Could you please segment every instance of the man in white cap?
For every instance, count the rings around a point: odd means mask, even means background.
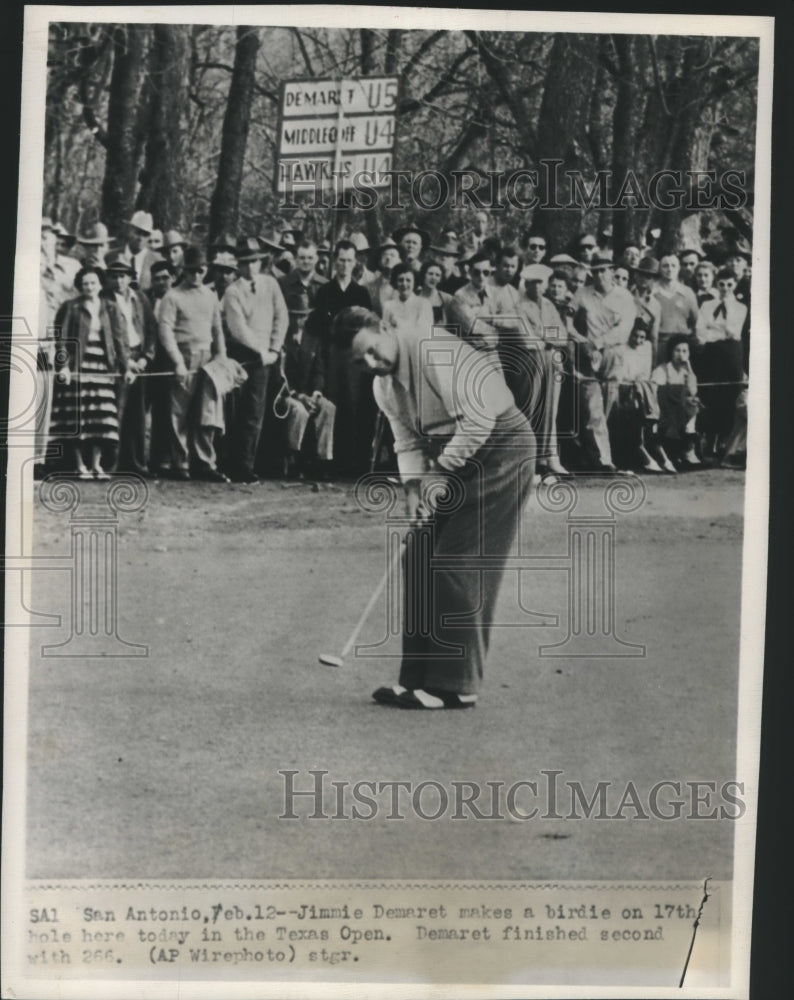
[[[243,237],[238,242],[236,255],[239,277],[229,286],[222,299],[222,313],[226,331],[228,355],[244,366],[249,378],[236,390],[234,419],[229,432],[233,482],[254,483],[259,480],[254,468],[265,414],[268,383],[273,366],[279,359],[289,322],[287,307],[281,290],[274,276],[260,272],[264,254],[257,237]]]
[[[148,241],[154,228],[152,215],[147,211],[137,210],[127,224],[126,244],[121,253],[123,259],[130,263],[133,268],[137,281],[137,287],[142,291],[147,291],[151,286],[151,265],[159,259],[158,255],[149,248]]]

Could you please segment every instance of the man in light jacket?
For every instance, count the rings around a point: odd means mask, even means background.
[[[222,313],[227,339],[227,353],[245,367],[248,378],[238,390],[233,421],[229,432],[231,448],[232,478],[236,482],[253,483],[259,480],[254,468],[265,413],[268,383],[273,366],[278,362],[290,319],[284,297],[276,279],[270,275],[261,273],[261,262],[264,255],[256,236],[239,240],[236,252],[239,276],[227,289],[222,300]]]

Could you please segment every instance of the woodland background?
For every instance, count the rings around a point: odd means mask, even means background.
[[[389,30],[146,24],[54,23],[50,25],[45,140],[44,212],[73,232],[101,219],[117,235],[135,208],[150,210],[160,230],[177,229],[199,244],[229,233],[262,233],[283,216],[273,190],[280,83],[288,78],[398,75],[402,84],[393,168],[404,170],[533,170],[542,159],[562,159],[562,170],[579,170],[586,179],[610,168],[620,178],[632,169],[642,184],[661,169],[745,171],[748,205],[735,211],[539,209],[535,214],[553,247],[561,247],[582,228],[613,226],[615,246],[634,241],[649,227],[658,225],[667,244],[677,246],[719,242],[719,228],[729,226],[751,240],[759,42],[752,38],[459,31]],[[372,244],[406,217],[382,204],[345,220],[365,230]],[[321,239],[331,227],[331,209],[308,209],[307,234]],[[444,223],[461,231],[467,219],[451,208],[434,212],[433,231]],[[511,213],[504,227],[510,238],[527,227],[527,213]],[[419,222],[428,221],[420,211],[409,213]]]

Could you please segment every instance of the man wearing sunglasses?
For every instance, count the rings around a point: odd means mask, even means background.
[[[581,264],[589,265],[595,255],[597,248],[597,243],[595,237],[588,233],[581,233],[577,239],[576,244],[575,255]]]
[[[498,345],[498,334],[491,321],[498,309],[494,294],[494,288],[490,281],[494,269],[489,253],[479,250],[467,261],[469,281],[455,292],[455,298],[461,305],[465,320],[461,335],[474,348],[480,350],[494,350]]]
[[[547,246],[545,237],[540,234],[531,232],[527,239],[525,256],[527,265],[532,265],[541,264],[546,256]]]

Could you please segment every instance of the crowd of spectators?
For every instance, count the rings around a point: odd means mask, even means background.
[[[37,410],[36,475],[58,466],[84,478],[106,478],[114,470],[175,479],[255,483],[263,475],[346,477],[393,467],[389,436],[375,406],[371,377],[354,365],[339,314],[352,305],[374,310],[387,326],[450,332],[498,359],[517,404],[529,418],[537,436],[536,475],[563,476],[586,470],[608,475],[624,469],[660,474],[717,465],[741,466],[745,463],[751,251],[734,237],[707,254],[700,249],[669,250],[658,245],[655,230],[637,245],[613,248],[608,234],[581,233],[566,247],[549,246],[542,231],[529,227],[518,246],[504,244],[487,213],[477,213],[466,234],[446,229],[435,235],[408,221],[372,248],[363,232],[347,231],[332,246],[285,225],[265,236],[224,237],[207,248],[194,245],[175,231],[159,232],[149,212],[136,211],[114,243],[102,222],[77,235],[43,218],[38,368],[41,397],[48,403]]]

